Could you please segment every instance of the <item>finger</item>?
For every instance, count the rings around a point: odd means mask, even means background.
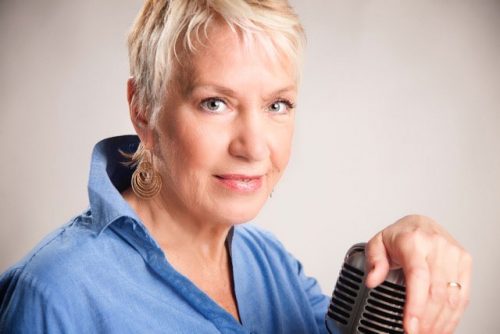
[[[365,283],[368,288],[373,288],[377,286],[383,282],[387,276],[390,267],[389,262],[388,255],[384,244],[382,239],[382,235],[383,234],[379,233],[368,242],[365,249],[367,262],[366,263],[366,269],[368,273],[366,277]]]
[[[450,280],[455,280],[458,275],[458,265],[459,261],[457,256],[457,260],[453,259],[443,262],[443,258],[433,261],[431,265],[431,284],[429,293],[429,297],[424,314],[421,320],[421,328],[424,333],[438,333],[442,334],[442,329],[452,316],[453,311],[449,309],[448,300],[458,301],[457,296],[458,289],[447,286]],[[443,254],[445,253],[439,252],[437,254]]]
[[[455,314],[460,305],[461,293],[461,289],[458,287],[449,286],[449,282],[459,280],[460,262],[461,253],[458,248],[454,251],[449,252],[445,260],[445,262],[440,264],[440,268],[446,268],[439,274],[442,279],[436,280],[435,284],[439,284],[441,289],[443,290],[443,296],[438,296],[438,298],[431,294],[431,305],[440,304],[441,308],[439,315],[432,321],[432,314],[429,318],[432,323],[433,332],[438,333],[444,333],[445,329]]]
[[[419,318],[423,315],[428,297],[430,282],[430,275],[428,265],[425,258],[422,254],[414,254],[411,259],[402,258],[402,264],[406,282],[406,301],[404,313],[404,328],[409,333],[419,333]]]
[[[472,264],[472,260],[469,254],[466,253],[462,258],[461,263],[461,271],[459,277],[459,282],[462,287],[459,292],[459,299],[458,306],[443,330],[443,333],[453,333],[457,326],[459,322],[462,315],[469,303],[471,283]]]
[[[446,328],[450,327],[450,322],[457,317],[458,310],[460,306],[460,291],[457,287],[453,287],[447,286],[447,299],[444,304],[439,315],[435,321],[434,326],[434,332],[437,333],[443,334],[447,333]]]

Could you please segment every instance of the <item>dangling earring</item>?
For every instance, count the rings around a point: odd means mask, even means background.
[[[154,168],[151,153],[149,150],[145,150],[142,158],[132,176],[131,183],[132,188],[135,194],[139,197],[143,199],[149,199],[157,195],[161,188],[162,184],[162,180],[160,175]]]

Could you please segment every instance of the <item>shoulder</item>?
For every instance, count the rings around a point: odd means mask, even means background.
[[[70,310],[78,292],[74,288],[83,272],[82,268],[86,266],[85,254],[91,245],[92,235],[84,226],[84,216],[77,216],[69,222],[49,234],[21,260],[12,266],[0,276],[0,332],[6,331],[14,333],[30,332],[35,333],[46,331],[58,332],[62,325],[69,329],[68,324],[73,323]]]
[[[94,231],[85,227],[92,222],[83,214],[75,217],[43,238],[25,257],[11,267],[0,276],[0,290],[7,285],[20,285],[25,284],[38,286],[45,291],[48,286],[57,286],[61,287],[67,284],[74,283],[83,272],[85,267],[89,268],[91,260],[89,256],[96,252],[96,243],[101,242],[96,239]]]

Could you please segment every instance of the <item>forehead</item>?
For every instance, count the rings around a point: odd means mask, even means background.
[[[246,34],[240,31],[233,29],[223,22],[219,22],[210,26],[204,39],[200,40],[196,45],[196,51],[185,54],[184,63],[178,69],[183,82],[184,88],[189,90],[198,84],[208,82],[224,86],[231,85],[233,89],[239,87],[248,89],[258,86],[264,90],[278,89],[287,86],[297,87],[298,70],[297,65],[294,61],[275,48],[270,37],[262,33]]]

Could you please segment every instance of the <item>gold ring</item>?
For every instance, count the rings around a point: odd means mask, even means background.
[[[462,287],[462,286],[459,282],[453,281],[451,281],[447,283],[447,285],[448,287],[457,288],[460,290]]]

